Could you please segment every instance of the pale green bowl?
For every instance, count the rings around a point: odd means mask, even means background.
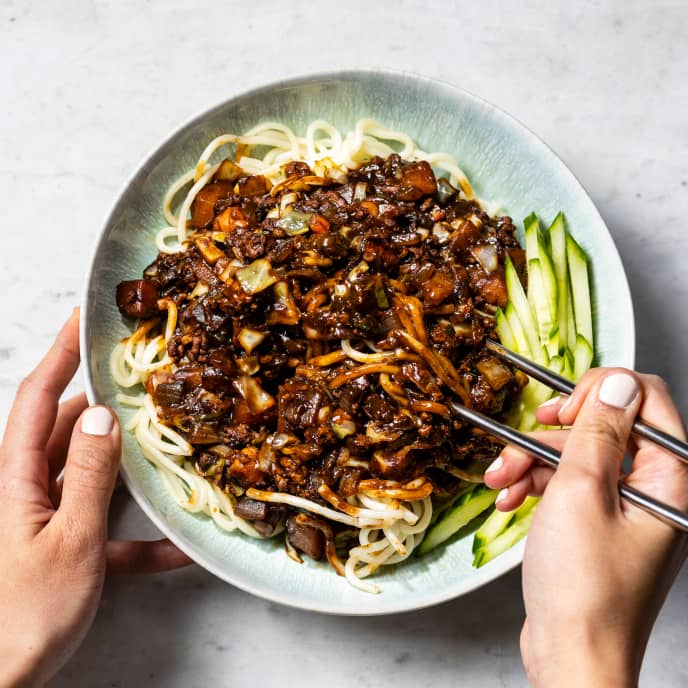
[[[387,126],[407,132],[427,151],[446,151],[456,155],[480,198],[495,202],[518,223],[533,210],[547,222],[563,209],[572,232],[592,259],[598,364],[633,366],[635,336],[632,303],[622,263],[605,224],[580,183],[548,147],[516,120],[488,103],[457,88],[419,76],[375,71],[349,71],[310,76],[272,84],[233,98],[194,119],[171,136],[143,163],[113,208],[96,247],[85,290],[81,336],[88,400],[111,405],[126,420],[131,412],[115,401],[116,390],[108,371],[108,357],[116,341],[130,333],[116,308],[114,296],[117,282],[138,277],[155,256],[154,234],[164,223],[160,202],[170,182],[192,166],[206,143],[221,132],[242,132],[262,121],[278,120],[303,133],[309,121],[324,118],[343,130],[350,130],[360,117],[372,117]],[[507,572],[523,560],[523,542],[478,571],[471,566],[471,536],[427,555],[387,569],[375,577],[383,592],[376,596],[355,590],[326,565],[308,561],[300,566],[286,557],[281,542],[259,541],[219,530],[208,518],[189,514],[175,505],[130,434],[125,433],[121,474],[133,497],[158,527],[198,563],[222,579],[256,595],[287,605],[328,613],[356,615],[384,614],[421,608],[460,596]]]

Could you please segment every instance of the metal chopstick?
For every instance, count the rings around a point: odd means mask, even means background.
[[[561,456],[559,451],[537,440],[472,409],[467,408],[454,400],[449,400],[449,405],[456,414],[477,427],[507,443],[515,445],[533,454],[555,468],[559,465]],[[619,486],[619,493],[624,499],[669,525],[688,533],[688,515],[649,496],[621,482]]]
[[[486,342],[486,347],[499,358],[522,370],[530,376],[557,391],[569,395],[573,392],[575,385],[565,378],[517,354],[489,338]],[[688,464],[688,444],[672,436],[667,433],[640,420],[636,420],[632,429],[633,434],[649,440],[672,453],[684,462]]]

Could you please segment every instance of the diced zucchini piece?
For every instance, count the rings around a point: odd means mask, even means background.
[[[497,491],[489,489],[481,485],[460,499],[456,505],[445,512],[427,532],[425,537],[418,550],[420,556],[427,553],[449,538],[492,505],[496,499]]]
[[[480,567],[488,563],[520,541],[528,532],[534,516],[539,498],[527,497],[523,504],[514,512],[514,519],[506,529],[489,542],[477,548],[474,554],[473,566]]]

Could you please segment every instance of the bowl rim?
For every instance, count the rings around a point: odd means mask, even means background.
[[[88,346],[88,334],[90,330],[89,308],[91,304],[90,286],[94,277],[96,259],[106,239],[106,231],[111,224],[122,198],[135,179],[157,154],[176,138],[216,112],[243,100],[280,89],[339,79],[355,80],[365,76],[381,76],[393,79],[412,79],[434,87],[439,87],[481,106],[513,128],[518,129],[546,151],[552,163],[560,167],[580,193],[590,201],[594,216],[606,228],[613,255],[621,268],[624,303],[633,337],[628,347],[629,366],[634,367],[636,358],[635,317],[631,291],[621,257],[613,237],[592,198],[578,178],[553,149],[518,118],[486,99],[448,81],[407,70],[394,70],[370,67],[361,67],[293,75],[241,91],[189,117],[181,125],[176,125],[164,139],[153,147],[127,177],[109,210],[92,249],[82,289],[80,332],[80,348],[83,362],[82,372],[87,398],[90,405],[102,403],[96,392],[91,366],[91,352]],[[289,595],[280,593],[279,589],[265,589],[220,568],[207,559],[203,550],[179,535],[163,518],[122,465],[119,472],[125,485],[139,507],[160,531],[181,550],[210,573],[242,590],[265,600],[307,611],[340,616],[378,616],[409,612],[430,607],[452,600],[476,590],[509,572],[521,564],[525,545],[525,539],[493,563],[500,564],[476,570],[476,575],[468,581],[461,581],[436,593],[422,596],[414,595],[397,604],[382,608],[365,604],[344,609],[326,601],[319,601],[315,604],[290,599]]]

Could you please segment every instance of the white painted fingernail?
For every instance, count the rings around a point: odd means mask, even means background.
[[[598,396],[599,400],[606,404],[615,408],[624,408],[630,405],[636,397],[638,393],[638,386],[635,379],[632,376],[625,373],[615,373],[605,378],[600,387]]]
[[[496,498],[496,503],[498,503],[504,501],[508,496],[509,492],[509,488],[503,488],[498,494]]]
[[[555,405],[560,403],[564,400],[563,399],[561,395],[557,395],[541,404],[538,408],[544,408]]]
[[[104,436],[109,435],[112,430],[114,423],[114,419],[111,412],[106,408],[101,406],[98,406],[87,409],[84,413],[81,422],[81,431],[85,434],[96,436]]]
[[[503,466],[503,461],[501,457],[502,456],[498,456],[488,467],[485,472],[486,473],[497,471]]]

